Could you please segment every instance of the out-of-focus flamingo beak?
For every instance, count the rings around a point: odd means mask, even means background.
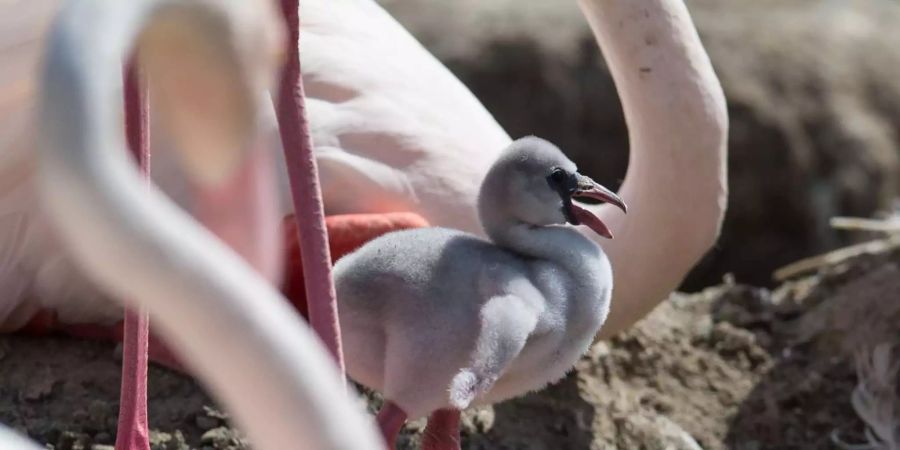
[[[246,162],[258,127],[258,110],[265,91],[274,85],[283,54],[281,47],[284,30],[273,6],[265,1],[256,6],[231,8],[228,15],[209,17],[211,26],[199,27],[179,14],[163,12],[145,28],[137,40],[136,51],[149,83],[154,114],[174,143],[183,166],[193,180],[206,185],[219,184],[234,176]],[[219,34],[210,38],[209,33]]]
[[[627,206],[620,197],[607,188],[597,183],[588,177],[576,173],[578,184],[576,189],[572,195],[572,200],[577,200],[579,198],[588,198],[611,204],[616,206],[627,214]],[[611,231],[596,215],[587,209],[580,206],[577,203],[571,202],[572,215],[576,220],[575,225],[585,225],[598,234],[608,239],[612,239],[613,235]]]
[[[271,281],[279,282],[281,265],[280,219],[277,215],[274,163],[269,153],[261,144],[258,132],[261,107],[269,107],[264,93],[277,82],[277,69],[281,64],[283,35],[282,23],[270,1],[231,8],[223,15],[209,15],[210,26],[198,27],[182,15],[164,11],[144,29],[137,42],[137,53],[149,84],[152,109],[162,131],[174,145],[181,166],[193,189],[193,212],[201,222]],[[185,8],[202,7],[188,4]]]
[[[282,217],[278,208],[276,187],[272,181],[276,179],[275,168],[270,153],[258,146],[246,153],[241,165],[227,178],[215,184],[193,183],[193,214],[211,231],[240,255],[255,269],[273,284],[280,285],[283,275],[283,242],[280,230]],[[234,205],[244,206],[239,208]]]

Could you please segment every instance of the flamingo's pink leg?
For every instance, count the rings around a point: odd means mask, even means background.
[[[149,430],[147,414],[147,376],[149,333],[149,319],[146,311],[125,311],[121,391],[115,450],[149,450]],[[148,131],[149,127],[149,111],[146,99],[147,94],[146,87],[142,85],[135,61],[131,61],[126,65],[124,84],[126,133],[129,147],[135,155],[143,173],[149,177],[150,164]]]
[[[460,450],[460,411],[455,409],[443,409],[433,412],[429,417],[428,422],[422,438],[422,450]]]
[[[386,445],[387,449],[391,450],[395,449],[396,439],[407,418],[407,414],[398,406],[389,400],[385,401],[377,416],[377,421]]]
[[[288,171],[295,210],[298,220],[298,229],[308,302],[309,320],[310,324],[334,356],[340,372],[344,374],[344,365],[335,297],[320,186],[318,182],[317,167],[312,150],[312,144],[305,112],[304,93],[301,75],[299,55],[299,23],[298,0],[282,0],[281,4],[288,31],[288,53],[280,82],[277,104],[277,115]]]

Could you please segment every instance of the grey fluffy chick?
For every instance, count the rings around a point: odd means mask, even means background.
[[[533,136],[515,140],[486,174],[477,200],[481,222],[491,241],[452,229],[428,228],[394,232],[375,239],[337,262],[334,271],[348,373],[355,381],[379,391],[409,417],[416,418],[440,409],[463,409],[471,405],[493,403],[536,390],[562,377],[587,349],[606,318],[612,289],[611,267],[601,248],[568,224],[583,224],[609,239],[613,235],[597,217],[572,201],[574,197],[591,197],[627,209],[619,196],[576,172],[576,167],[555,145]]]

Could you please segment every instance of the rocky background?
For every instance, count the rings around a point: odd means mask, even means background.
[[[720,242],[682,286],[692,291],[718,282],[730,271],[742,282],[771,286],[773,269],[802,257],[848,243],[852,238],[830,229],[828,219],[836,215],[870,216],[889,207],[900,192],[900,4],[893,0],[690,0],[686,1],[723,86],[730,115],[729,165],[730,187],[729,208]],[[626,169],[628,138],[616,91],[595,41],[574,0],[494,0],[487,2],[476,0],[381,0],[382,4],[473,90],[513,137],[533,133],[556,142],[588,173],[613,186],[620,182]]]

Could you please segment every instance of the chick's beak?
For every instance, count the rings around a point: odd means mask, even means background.
[[[614,205],[627,214],[627,206],[621,198],[610,190],[587,177],[582,175],[577,175],[578,184],[576,189],[572,194],[572,199],[577,201],[580,198],[590,198]],[[575,203],[571,203],[572,212],[577,221],[576,225],[582,224],[587,226],[598,234],[609,239],[613,239],[613,234],[606,225],[593,213]]]
[[[571,196],[576,200],[579,198],[591,198],[605,203],[609,203],[616,206],[627,214],[627,206],[619,196],[607,188],[597,183],[589,177],[577,174],[577,187]]]

